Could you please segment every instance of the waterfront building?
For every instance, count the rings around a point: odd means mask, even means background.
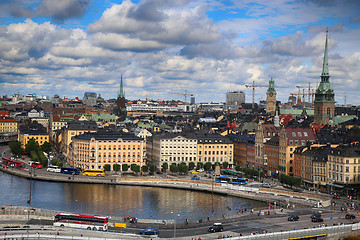
[[[221,164],[227,162],[230,169],[233,165],[234,148],[232,142],[229,138],[216,134],[207,134],[203,135],[196,135],[197,141],[197,162],[201,162],[205,165],[208,161],[212,164]]]
[[[312,129],[308,128],[296,128],[286,127],[288,128],[283,127],[280,131],[279,148],[279,169],[281,173],[292,176],[294,173],[294,152],[297,147],[315,143],[316,141],[316,137]]]
[[[78,135],[89,132],[96,132],[98,128],[97,129],[97,124],[93,121],[71,121],[63,128],[63,132],[61,136],[61,144],[60,148],[67,159],[69,155],[69,147],[72,141],[72,138]]]
[[[0,117],[0,133],[16,133],[18,130],[18,125],[15,119],[11,117]]]
[[[166,133],[164,134],[153,135],[153,137],[147,141],[147,147],[148,159],[159,168],[161,168],[163,163],[167,163],[169,166],[173,163],[179,164],[183,162],[187,164],[190,162],[197,162],[197,139],[195,134],[184,134]]]
[[[42,125],[34,123],[30,124],[32,125],[23,125],[19,127],[18,137],[18,141],[21,142],[22,147],[25,148],[25,147],[29,140],[33,138],[39,145],[40,146],[44,144],[45,142],[49,142],[49,135],[46,130]]]
[[[275,115],[276,107],[276,92],[273,78],[271,77],[270,81],[269,79],[269,85],[266,94],[267,94],[266,103],[266,113],[270,114]]]
[[[141,166],[145,165],[145,157],[146,143],[144,139],[131,134],[112,132],[95,132],[93,133],[86,133],[80,134],[72,138],[72,142],[69,153],[70,159],[74,167],[77,167],[83,169],[103,169],[106,164],[110,165],[112,170],[114,168],[114,163],[119,165],[126,164],[130,165],[135,164]]]
[[[352,189],[359,190],[360,178],[360,147],[358,143],[354,144],[344,144],[332,149],[328,156],[328,162],[327,166],[328,174],[328,183],[333,189],[342,190],[347,189]]]
[[[280,127],[276,127],[272,124],[263,124],[259,121],[257,128],[255,138],[255,166],[253,166],[257,168],[261,168],[264,166],[264,162],[265,150],[264,143],[269,140],[273,137],[279,134]]]
[[[325,49],[324,54],[323,64],[320,83],[316,90],[315,94],[314,107],[314,120],[315,124],[325,125],[328,124],[333,125],[332,120],[334,116],[335,108],[335,98],[334,91],[330,83],[329,78],[330,78],[328,66],[328,30],[326,33]]]
[[[267,171],[268,176],[269,175],[274,175],[278,173],[279,159],[279,135],[276,135],[264,143],[264,148],[265,152],[263,166],[264,170]]]

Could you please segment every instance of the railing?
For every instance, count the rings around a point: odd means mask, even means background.
[[[32,216],[44,217],[53,219],[53,218],[59,211],[50,210],[33,208],[29,207],[9,206],[2,206],[0,210],[0,216],[3,215],[19,215]]]

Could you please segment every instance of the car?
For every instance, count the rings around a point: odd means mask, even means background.
[[[262,187],[267,188],[271,188],[271,184],[269,183],[264,183],[263,182]]]
[[[193,180],[200,180],[200,177],[196,176],[194,176],[190,179]]]
[[[335,196],[334,194],[333,199],[340,199],[340,196],[336,195]]]
[[[208,228],[208,231],[213,233],[216,232],[222,232],[223,230],[223,228],[222,223],[213,223],[213,225]]]
[[[321,213],[317,212],[315,213],[314,213],[309,217],[314,218],[321,218]]]
[[[51,166],[51,165],[47,167],[47,171],[49,172],[53,172],[60,173],[61,172],[61,168],[58,166]]]
[[[198,169],[197,171],[200,173],[204,172],[204,169]]]
[[[303,191],[300,189],[295,189],[292,191],[301,193]]]
[[[346,214],[345,217],[347,219],[354,219],[357,217],[353,214]]]
[[[159,235],[159,230],[156,228],[148,228],[146,229],[140,230],[140,234],[143,235]]]
[[[311,220],[313,222],[323,222],[323,219],[320,217],[312,217]]]
[[[297,215],[291,215],[288,217],[288,221],[298,221],[299,220],[299,216]]]
[[[200,172],[196,171],[192,171],[191,174],[198,174]]]

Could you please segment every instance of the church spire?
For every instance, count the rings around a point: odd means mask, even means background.
[[[124,91],[123,86],[122,73],[121,75],[121,79],[119,92],[118,97],[121,98],[125,98],[125,94]]]
[[[326,31],[326,35],[325,48],[324,52],[323,65],[321,77],[321,81],[323,82],[323,81],[327,82],[329,81],[329,77],[328,62],[328,28]]]

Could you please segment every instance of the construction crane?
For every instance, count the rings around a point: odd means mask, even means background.
[[[346,97],[346,92],[335,92],[335,96],[337,94],[345,96],[344,97],[344,104],[346,107],[346,101],[347,95]]]
[[[252,85],[245,85],[245,87],[250,88],[252,88],[252,109],[254,109],[255,89],[257,87],[268,87],[268,85],[263,85],[259,84],[255,85],[255,81],[253,81]]]
[[[191,93],[187,93],[187,90],[185,90],[185,93],[171,93],[169,94],[176,95],[180,95],[184,96],[185,100],[185,104],[187,104],[187,96],[193,96],[193,94]]]
[[[299,90],[300,93],[300,89],[303,89],[303,93],[301,94],[303,97],[302,102],[305,103],[305,95],[308,95],[308,103],[310,104],[310,98],[312,95],[312,100],[311,102],[313,102],[315,87],[313,87],[309,84],[312,84],[309,82],[308,86],[296,86]],[[305,94],[305,89],[309,90],[308,91],[308,92],[309,93]],[[313,93],[310,92],[313,91]]]

